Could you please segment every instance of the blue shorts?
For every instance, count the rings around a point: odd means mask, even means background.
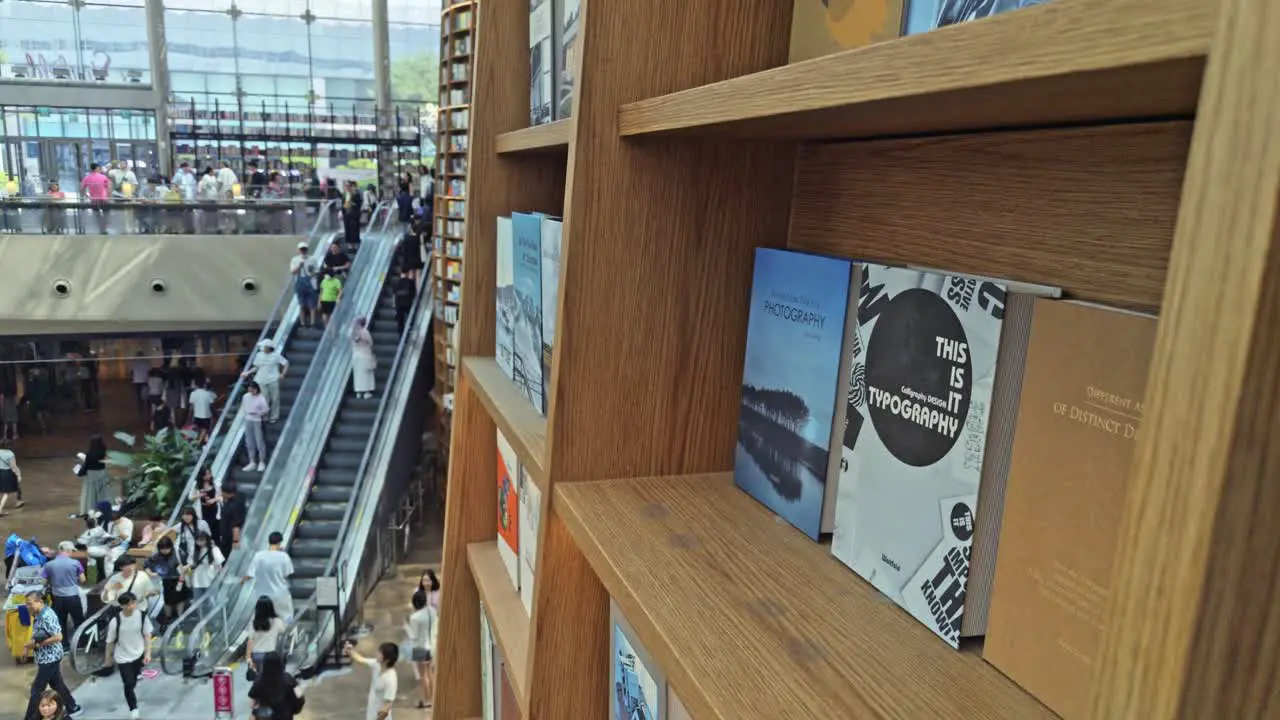
[[[295,294],[300,305],[305,308],[315,308],[318,300],[318,291],[309,281],[295,282]]]

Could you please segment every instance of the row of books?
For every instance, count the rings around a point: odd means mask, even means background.
[[[1063,300],[1058,289],[772,249],[757,249],[734,465],[735,484],[814,540],[831,531],[833,555],[955,648],[964,637],[986,636],[984,657],[1066,719],[1087,717],[1091,666],[1098,651],[1119,525],[1156,327],[1155,317]]]
[[[790,43],[790,62],[797,62],[906,35],[913,35],[1034,5],[1043,4],[1049,0],[793,0],[793,14]]]
[[[496,357],[499,367],[516,385],[537,411],[545,415],[548,407],[545,386],[549,380],[552,349],[554,344],[562,230],[561,219],[538,213],[514,213],[510,218],[498,217],[496,237]]]
[[[506,666],[496,641],[485,605],[481,601],[480,606],[481,630],[481,671],[482,711],[484,720],[519,720],[520,713],[515,694],[507,672]]]
[[[499,552],[514,587],[518,590],[526,612],[531,614],[537,551],[537,540],[541,517],[541,493],[531,480],[508,440],[499,430],[498,437],[497,488],[498,492],[497,529]]]
[[[573,69],[577,67],[578,46],[577,39],[580,14],[580,0],[530,0],[529,44],[530,52],[530,126],[567,118],[571,115],[575,74]]]

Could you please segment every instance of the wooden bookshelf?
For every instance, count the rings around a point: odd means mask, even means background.
[[[493,635],[506,664],[507,674],[523,710],[528,698],[527,688],[530,621],[519,595],[512,586],[495,541],[474,543],[467,546],[468,565],[488,614]]]
[[[859,718],[889,715],[938,719],[1005,718],[1021,720],[1056,717],[973,652],[957,653],[831,556],[827,548],[777,522],[761,505],[733,487],[730,473],[593,482],[565,486],[555,495],[554,508],[650,654],[681,692],[681,699],[694,716],[768,720],[785,717]],[[885,697],[879,689],[908,683],[912,693]]]
[[[469,123],[461,124],[456,120],[471,112],[471,60],[475,42],[475,16],[478,5],[471,0],[447,4],[442,13],[440,45],[439,109],[436,139],[437,152],[436,181],[432,233],[433,294],[436,310],[433,356],[436,367],[436,384],[441,398],[455,392],[457,365],[460,357],[455,353],[450,363],[451,335],[459,318],[453,285],[461,284],[461,277],[452,279],[445,276],[445,270],[451,262],[462,263],[450,249],[451,243],[460,242],[464,232],[455,232],[452,208],[466,201],[467,167],[467,150],[455,147],[458,139],[468,144]],[[452,416],[442,402],[438,405],[440,429],[447,448]],[[463,77],[454,77],[462,67]]]
[[[785,247],[1063,286],[1068,297],[1161,314],[1133,473],[1090,714],[1099,720],[1271,717],[1280,680],[1280,572],[1263,560],[1280,552],[1280,528],[1269,515],[1280,503],[1280,456],[1268,448],[1280,411],[1280,277],[1280,143],[1280,89],[1262,69],[1280,67],[1280,12],[1266,0],[1059,0],[1002,16],[786,66],[792,1],[584,0],[573,118],[558,126],[528,127],[528,7],[496,4],[479,15],[466,215],[459,375],[449,471],[435,714],[436,720],[463,720],[481,713],[478,602],[486,595],[518,598],[509,580],[472,557],[496,540],[496,430],[510,437],[544,493],[533,610],[496,634],[525,639],[500,643],[527,720],[575,720],[609,717],[609,599],[615,599],[655,662],[696,720],[840,718],[1052,718],[1052,713],[971,651],[953,652],[804,536],[777,521],[731,483],[754,248]],[[547,417],[536,416],[494,364],[495,217],[536,210],[565,218]]]
[[[566,119],[501,134],[497,139],[497,153],[542,152],[567,152],[571,128],[570,120]]]

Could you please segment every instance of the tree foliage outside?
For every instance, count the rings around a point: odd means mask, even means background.
[[[407,102],[417,102],[421,104],[433,104],[439,101],[439,60],[437,51],[431,50],[393,59],[390,68],[392,96],[396,101]]]

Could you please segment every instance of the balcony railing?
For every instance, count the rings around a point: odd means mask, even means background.
[[[134,235],[138,234],[181,235],[203,234],[214,235],[304,235],[315,225],[319,212],[332,212],[336,204],[325,206],[323,200],[251,200],[212,202],[126,200],[97,201],[39,198],[0,199],[0,234],[101,235]]]

